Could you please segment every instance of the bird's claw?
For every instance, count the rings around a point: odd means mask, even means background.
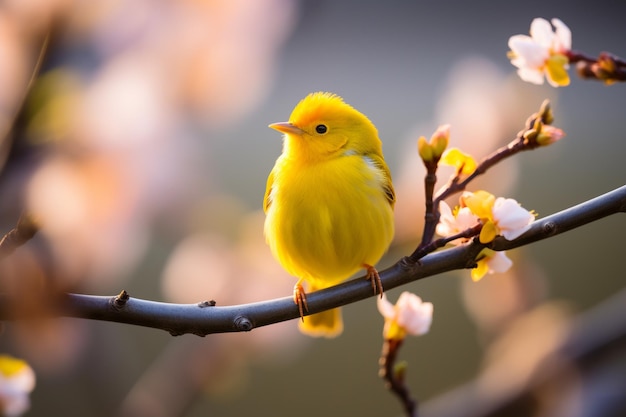
[[[293,297],[294,302],[298,307],[300,316],[303,322],[304,320],[304,312],[308,312],[308,306],[307,301],[306,294],[303,287],[299,282],[294,286]]]
[[[368,279],[371,283],[374,294],[380,294],[381,298],[382,298],[384,290],[380,276],[378,272],[374,266],[369,265],[365,264],[364,266],[367,271],[366,279]]]

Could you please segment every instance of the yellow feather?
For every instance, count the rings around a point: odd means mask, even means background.
[[[393,237],[393,209],[395,197],[390,174],[382,153],[382,145],[375,127],[367,117],[343,101],[339,96],[328,93],[313,93],[306,97],[295,107],[288,122],[269,125],[284,133],[283,152],[276,162],[268,178],[263,207],[266,213],[265,236],[273,254],[288,272],[307,284],[310,290],[321,289],[339,283],[362,269],[375,265],[386,251]],[[305,318],[301,330],[311,335],[333,337],[340,333],[342,328],[341,317],[337,311]]]

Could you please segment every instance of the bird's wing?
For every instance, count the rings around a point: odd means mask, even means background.
[[[388,201],[392,208],[395,204],[396,199],[395,192],[393,186],[389,169],[384,160],[382,156],[375,154],[369,154],[365,156],[370,159],[373,163],[377,169],[381,171],[383,175],[383,181],[382,186]]]
[[[270,173],[267,180],[266,189],[264,197],[263,206],[264,211],[266,214],[268,210],[272,201],[271,200],[271,196],[272,188],[274,181],[274,168]]]

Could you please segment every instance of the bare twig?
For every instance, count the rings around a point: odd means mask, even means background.
[[[626,61],[608,52],[601,52],[596,59],[578,51],[569,51],[567,57],[571,63],[575,63],[577,72],[580,77],[586,79],[594,79],[603,81],[608,84],[619,81],[626,81]]]
[[[50,33],[46,33],[42,40],[41,46],[30,77],[23,94],[17,104],[15,112],[12,116],[13,121],[18,119],[25,109],[25,106],[27,99],[40,72],[49,50],[50,38],[51,37]],[[8,123],[6,124],[0,124],[0,147],[7,147],[11,145],[10,135],[11,129],[15,127],[15,123]]]
[[[425,214],[424,231],[422,235],[422,239],[417,249],[423,248],[429,245],[434,235],[436,226],[439,220],[440,215],[438,205],[433,199],[435,187],[437,180],[437,176],[438,160],[425,163],[427,169],[427,173],[424,179],[425,201]],[[413,254],[412,256],[413,260],[418,260],[420,258],[413,258]]]
[[[404,372],[404,368],[396,362],[398,352],[403,342],[403,339],[385,339],[379,362],[380,368],[379,374],[386,382],[387,387],[398,397],[403,407],[407,417],[413,417],[417,416],[417,401],[411,397],[410,393],[405,384]]]

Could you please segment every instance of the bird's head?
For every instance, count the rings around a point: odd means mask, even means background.
[[[331,93],[319,92],[310,94],[298,103],[291,115],[288,122],[275,123],[268,126],[285,134],[284,153],[291,157],[300,159],[304,161],[318,161],[333,158],[346,153],[360,154],[373,153],[382,154],[381,145],[376,128],[367,117],[343,101],[341,97]]]

